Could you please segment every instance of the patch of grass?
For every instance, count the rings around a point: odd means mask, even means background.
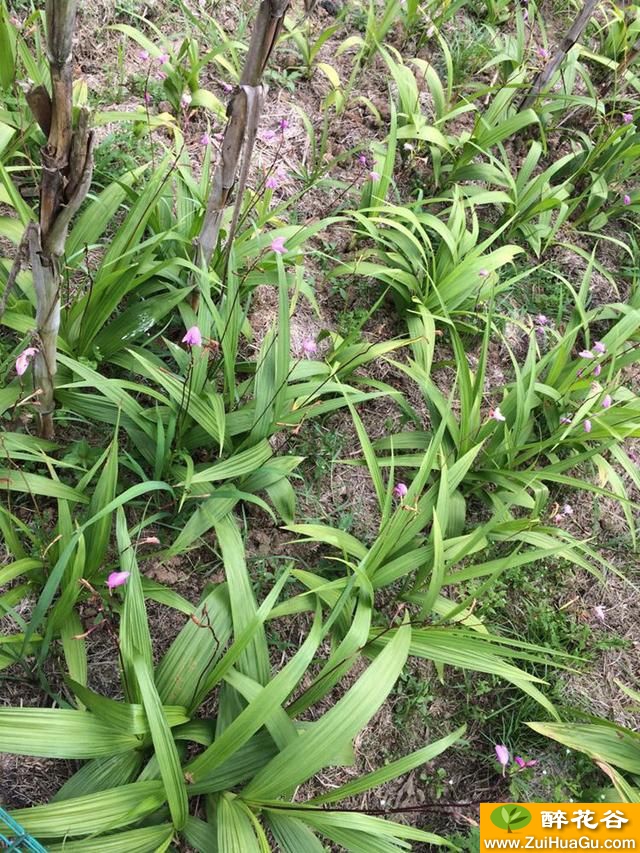
[[[97,148],[95,152],[95,166],[94,173],[96,182],[104,186],[111,182],[114,175],[129,172],[152,159],[152,145],[148,138],[139,136],[132,127],[121,126],[118,130],[108,135]]]

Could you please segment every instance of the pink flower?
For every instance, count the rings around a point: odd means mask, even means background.
[[[144,62],[148,62],[150,58],[150,56],[149,52],[143,49],[139,51],[137,55],[140,60]]]
[[[309,356],[315,354],[317,351],[317,342],[313,339],[309,338],[302,341],[302,349],[305,355]]]
[[[564,415],[560,417],[560,423],[563,424],[570,424],[572,423],[572,419],[569,415]]]
[[[543,314],[538,314],[535,319],[536,323],[540,326],[546,326],[549,322],[547,317]]]
[[[578,353],[579,357],[587,359],[593,359],[594,357],[593,353],[591,351],[587,350],[583,350]]]
[[[278,236],[272,240],[271,245],[271,250],[276,253],[282,255],[287,253],[287,249],[284,243],[284,237]]]
[[[606,622],[605,621],[605,608],[601,605],[596,605],[593,609],[596,619],[602,623]]]
[[[521,770],[537,765],[538,761],[534,760],[525,761],[521,756],[515,756],[514,759],[515,762]]]
[[[585,419],[583,423],[584,432],[589,433],[592,431],[592,423],[589,419]]]
[[[151,105],[153,102],[153,98],[151,94],[147,91],[145,91],[144,96],[144,101],[147,106]]]
[[[562,511],[565,516],[572,516],[573,514],[573,509],[571,505],[567,503],[563,506]]]
[[[279,182],[276,175],[270,175],[265,182],[265,188],[272,190],[277,189],[279,185]]]
[[[182,94],[180,102],[181,107],[186,110],[190,105],[192,101],[192,95],[186,92]]]
[[[158,63],[162,66],[168,63],[170,58],[168,54],[164,53],[161,53],[157,58]]]
[[[265,129],[262,134],[261,137],[264,142],[269,143],[275,139],[276,135],[274,131],[270,129]]]
[[[622,115],[622,119],[624,124],[630,124],[633,120],[633,115],[630,113],[623,113]]]
[[[126,571],[119,572],[114,572],[110,573],[107,579],[106,584],[110,591],[117,587],[124,585],[128,580],[130,576],[130,572]]]
[[[478,271],[478,275],[483,278],[488,277],[490,274],[489,270],[486,269],[486,268],[482,268]]]
[[[28,347],[20,354],[16,360],[15,367],[18,376],[22,376],[28,368],[30,361],[38,352],[37,348],[32,347]]]
[[[202,338],[201,331],[196,324],[188,329],[183,338],[182,342],[190,346],[202,346]]]
[[[626,194],[624,194],[623,199],[623,203],[626,207],[627,206],[631,204],[631,199],[630,195]]]
[[[408,493],[408,487],[403,482],[398,482],[393,489],[393,495],[398,498],[402,500]]]
[[[496,756],[499,763],[502,767],[502,775],[505,776],[506,767],[508,764],[510,759],[510,755],[508,750],[506,746],[502,745],[496,745],[495,750]]]
[[[375,182],[380,180],[380,175],[377,171],[373,170],[369,173],[369,176],[370,180]]]
[[[504,422],[506,419],[504,415],[501,412],[499,407],[494,408],[496,409],[491,409],[489,413],[489,417],[494,420],[498,422]]]
[[[597,354],[602,354],[606,353],[606,346],[602,341],[598,341],[594,344],[593,349]]]
[[[357,159],[360,164],[365,167],[369,164],[368,163],[367,158],[365,154],[360,154]]]
[[[602,368],[603,367],[599,364],[594,365],[593,374],[596,378],[597,377],[601,374]]]
[[[206,146],[210,145],[211,141],[211,138],[208,132],[204,132],[200,138],[200,143],[202,146]]]
[[[154,536],[149,536],[140,540],[138,544],[141,545],[148,544],[159,545],[160,541],[158,537]]]
[[[549,55],[549,54],[548,50],[542,47],[538,47],[536,51],[537,56],[542,59],[548,59]]]
[[[610,408],[613,402],[611,395],[607,394],[606,394],[602,401],[602,407],[606,409]]]
[[[287,129],[288,129],[290,125],[288,120],[286,119],[281,119],[279,122],[279,129],[283,132]]]
[[[223,90],[227,93],[231,93],[234,89],[233,85],[230,84],[224,81],[221,81],[221,86]]]

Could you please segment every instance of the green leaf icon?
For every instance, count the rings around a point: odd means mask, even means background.
[[[508,811],[504,806],[501,813],[503,819],[508,826],[510,822],[510,815]]]

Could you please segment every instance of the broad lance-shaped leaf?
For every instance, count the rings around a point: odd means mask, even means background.
[[[249,800],[272,799],[302,783],[327,765],[327,759],[357,735],[379,709],[393,687],[407,659],[411,637],[411,627],[404,625],[396,631],[392,640],[343,698],[307,730],[299,742],[294,742],[283,750],[259,772],[242,792],[243,798]]]
[[[214,527],[222,555],[232,615],[234,632],[236,637],[243,631],[256,615],[257,607],[246,564],[242,538],[235,522],[230,514],[216,523]],[[242,672],[262,684],[266,684],[269,677],[269,657],[264,631],[261,627],[256,632],[254,638],[238,662],[237,667]]]
[[[49,845],[47,849],[51,853],[135,853],[161,853],[168,849],[174,834],[174,827],[167,823],[154,826],[150,826],[119,833],[91,838],[84,838],[78,841],[65,841],[60,844]]]
[[[586,754],[596,761],[601,761],[635,774],[640,774],[640,734],[604,721],[600,723],[526,723],[535,731],[559,742],[569,748]]]
[[[314,798],[308,802],[315,804],[340,802],[345,799],[375,788],[403,775],[435,758],[459,740],[464,734],[466,730],[466,724],[448,735],[404,757],[391,762],[379,769],[340,786],[329,793]]]
[[[215,813],[217,828],[217,846],[220,853],[224,851],[236,851],[244,853],[260,853],[264,850],[261,846],[254,830],[254,826],[246,808],[235,795],[225,792],[217,799]]]
[[[140,740],[134,734],[118,731],[89,712],[55,708],[0,708],[0,752],[63,759],[86,759],[112,755],[140,747]]]
[[[188,813],[187,793],[177,750],[172,734],[153,680],[151,666],[141,655],[136,655],[132,663],[138,683],[139,690],[147,717],[150,731],[173,823],[178,831],[184,827]]]
[[[161,781],[146,781],[131,784],[89,795],[38,806],[10,811],[12,818],[22,825],[27,832],[38,838],[63,838],[107,832],[134,823],[156,811],[166,801]]]
[[[225,649],[232,632],[227,584],[219,584],[192,612],[195,618],[188,620],[156,668],[155,681],[158,692],[164,702],[189,706],[193,703],[195,692],[205,673],[213,667]]]
[[[301,680],[310,664],[322,638],[322,623],[318,609],[314,623],[304,643],[294,656],[277,675],[270,680],[257,698],[250,702],[247,706],[227,727],[208,749],[186,767],[195,783],[202,779],[231,756],[257,732],[285,701]],[[297,747],[297,742],[293,742],[292,747]]]
[[[120,634],[120,644],[123,666],[123,675],[127,696],[130,700],[139,699],[139,694],[136,688],[136,678],[134,670],[134,660],[139,654],[152,670],[153,664],[152,649],[140,574],[133,545],[129,536],[126,518],[122,507],[118,507],[116,521],[116,534],[121,570],[130,574],[125,587],[125,600],[121,619]]]

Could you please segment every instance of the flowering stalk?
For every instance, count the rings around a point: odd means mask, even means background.
[[[35,382],[40,391],[40,432],[46,438],[53,437],[54,384],[57,356],[57,341],[60,319],[61,259],[64,253],[67,232],[71,220],[88,193],[93,173],[93,135],[89,129],[89,111],[81,110],[77,126],[73,129],[72,114],[72,44],[78,0],[46,0],[47,42],[52,94],[51,98],[37,86],[38,97],[27,98],[37,120],[48,139],[42,150],[42,175],[40,189],[39,226],[33,226],[29,234],[29,254],[36,297],[36,322],[38,345],[34,361]]]
[[[227,108],[228,121],[224,133],[219,162],[215,171],[207,208],[197,243],[197,264],[201,267],[207,267],[216,248],[221,220],[235,184],[241,153],[244,147],[243,163],[236,194],[236,201],[228,238],[230,245],[238,221],[242,196],[248,175],[250,161],[262,105],[263,88],[261,82],[263,73],[282,29],[286,12],[289,6],[289,0],[261,0],[239,87],[232,96]]]
[[[536,76],[528,93],[522,103],[520,109],[523,110],[531,108],[560,66],[566,55],[580,37],[599,4],[599,0],[586,0],[573,23],[563,38],[557,50]]]

